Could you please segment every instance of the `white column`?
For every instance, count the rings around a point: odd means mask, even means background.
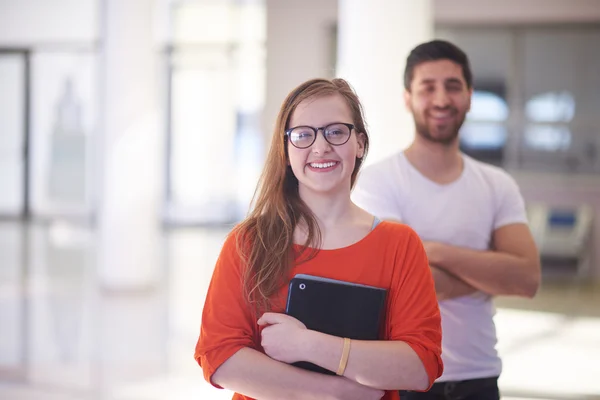
[[[431,0],[339,0],[338,17],[338,54],[337,75],[348,80],[357,92],[364,106],[371,142],[370,153],[366,160],[368,164],[406,147],[414,138],[414,124],[412,118],[405,108],[403,98],[404,87],[403,76],[406,58],[412,48],[422,42],[433,39],[433,13]]]
[[[314,78],[331,78],[335,74],[333,63],[335,52],[333,44],[333,27],[337,17],[336,0],[266,0],[267,12],[267,35],[266,40],[267,56],[266,93],[265,106],[263,114],[266,148],[269,145],[278,113],[281,105],[289,92],[305,81]],[[371,0],[364,0],[367,4]]]
[[[99,198],[99,216],[98,271],[101,285],[108,290],[140,290],[154,287],[158,281],[160,268],[159,207],[161,203],[163,174],[162,148],[163,124],[159,115],[159,77],[158,73],[159,51],[154,42],[153,22],[154,0],[105,0],[104,4],[103,27],[102,99],[99,179],[101,183]]]

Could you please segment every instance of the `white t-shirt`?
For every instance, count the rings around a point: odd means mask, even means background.
[[[460,177],[452,183],[440,185],[422,175],[407,159],[403,153],[399,153],[366,168],[361,173],[352,196],[356,204],[382,219],[398,220],[412,227],[424,241],[437,241],[456,246],[479,250],[490,250],[493,231],[507,224],[527,222],[523,198],[514,179],[501,169],[482,163],[463,154],[464,168]],[[495,311],[491,296],[481,291],[471,295],[440,302],[443,337],[442,341],[444,373],[437,381],[453,381],[497,376],[501,374],[502,364],[495,348],[497,341],[493,318]]]

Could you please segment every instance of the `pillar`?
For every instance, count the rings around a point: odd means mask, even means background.
[[[420,43],[433,39],[433,13],[431,0],[410,1],[406,0],[338,0],[338,43],[337,76],[348,80],[357,92],[363,104],[369,131],[371,148],[365,163],[369,164],[408,146],[414,137],[414,125],[412,117],[405,109],[403,98],[404,87],[403,76],[406,58],[411,49]]]

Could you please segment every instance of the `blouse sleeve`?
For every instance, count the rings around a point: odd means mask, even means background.
[[[434,283],[425,251],[421,241],[415,232],[411,228],[404,226],[409,230],[406,241],[397,250],[394,284],[390,292],[389,320],[387,329],[388,337],[392,340],[399,340],[405,342],[414,350],[421,360],[427,372],[430,387],[443,371],[443,365],[441,357],[441,317],[436,295]]]
[[[200,334],[195,350],[195,358],[202,369],[205,379],[216,387],[221,388],[212,382],[211,378],[215,371],[228,359],[243,347],[258,348],[254,340],[256,333],[256,320],[253,313],[244,297],[241,268],[241,261],[237,250],[235,234],[230,234],[226,240],[216,263],[203,309]]]

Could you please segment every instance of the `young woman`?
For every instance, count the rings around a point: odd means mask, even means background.
[[[270,149],[257,191],[254,207],[249,215],[227,238],[215,267],[203,312],[200,337],[196,347],[195,357],[210,384],[235,391],[234,399],[398,399],[398,390],[427,390],[442,372],[440,315],[428,262],[421,241],[409,227],[391,222],[382,222],[352,203],[350,194],[369,144],[361,105],[355,93],[343,79],[306,81],[289,94],[279,112]],[[300,273],[363,284],[387,289],[385,324],[379,341],[353,341],[309,330],[298,320],[284,314],[289,280]],[[289,365],[298,361],[306,361],[337,372],[337,376],[315,373]]]

